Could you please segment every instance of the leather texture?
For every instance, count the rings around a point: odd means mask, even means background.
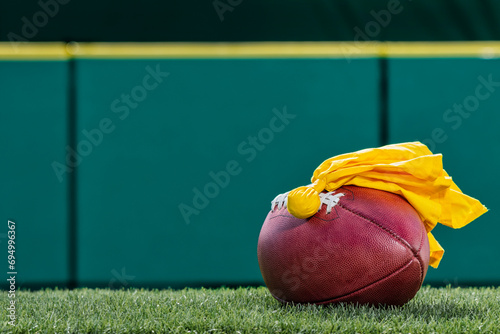
[[[307,219],[299,219],[289,214],[286,208],[275,209],[269,213],[262,227],[258,243],[258,257],[260,269],[266,285],[274,297],[283,302],[326,304],[338,302],[350,302],[364,304],[402,305],[412,299],[421,287],[429,262],[429,245],[426,231],[418,214],[404,198],[394,194],[378,190],[353,186],[345,186],[335,191],[344,193],[339,202],[328,215],[324,204],[318,213]]]

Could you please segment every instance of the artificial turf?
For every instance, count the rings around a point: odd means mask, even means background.
[[[260,288],[159,290],[132,289],[126,290],[88,289],[62,290],[18,291],[16,295],[17,303],[16,326],[9,326],[7,316],[7,292],[1,293],[2,305],[0,312],[0,332],[5,333],[500,333],[500,288],[422,288],[414,299],[404,306],[380,308],[342,304],[328,307],[309,305],[283,305],[273,299],[265,287]]]

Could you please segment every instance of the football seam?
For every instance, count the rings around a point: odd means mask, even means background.
[[[423,245],[423,241],[422,224],[420,224],[421,238],[418,250],[416,250],[405,240],[393,231],[390,229],[381,225],[375,221],[364,216],[360,213],[344,206],[340,202],[336,205],[367,221],[372,223],[383,230],[387,233],[391,235],[394,239],[398,241],[405,246],[412,252],[413,256],[417,261],[419,265],[420,269],[420,276],[421,274],[420,284],[424,283],[423,282],[424,276],[423,274],[424,270],[422,262],[420,256],[419,251]]]
[[[421,239],[419,247],[417,251],[416,257],[419,263],[421,271],[421,284],[423,284],[424,276],[424,268],[420,254],[420,250],[421,250],[424,243],[424,239],[426,235],[426,231],[427,230],[423,229],[423,224],[421,224]]]
[[[352,292],[346,294],[342,296],[332,298],[325,300],[317,301],[313,303],[318,304],[332,303],[340,299],[349,297],[349,296],[363,291],[378,283],[380,283],[399,273],[403,271],[410,266],[413,261],[415,260],[419,261],[413,257],[409,260],[409,261],[399,268],[386,276],[378,280],[373,282],[366,286]]]
[[[340,203],[336,204],[345,210],[350,212],[355,215],[373,224],[383,230],[409,249],[415,257],[418,256],[418,255],[411,245],[405,240],[403,239],[393,231],[390,229],[381,225],[375,221],[364,216],[360,213],[344,206]]]
[[[270,220],[273,219],[277,218],[278,217],[282,217],[289,218],[290,216],[282,214],[277,214],[269,218]]]
[[[317,301],[305,302],[298,302],[288,301],[280,298],[271,293],[272,296],[279,301],[285,303],[308,304],[322,304],[333,303],[340,299],[346,298],[354,294],[361,292],[366,289],[370,288],[374,284],[380,283],[394,275],[399,273],[408,267],[409,267],[412,262],[416,260],[413,256],[409,261],[394,271],[385,276],[358,289],[350,292],[344,295]]]
[[[350,193],[350,196],[343,196],[344,200],[354,201],[354,192],[350,189],[347,188],[343,186],[334,191],[340,191],[342,189],[344,191],[346,191]],[[350,197],[352,198],[349,198]]]

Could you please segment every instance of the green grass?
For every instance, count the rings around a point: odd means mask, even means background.
[[[7,333],[500,333],[500,288],[436,288],[424,287],[411,302],[402,307],[378,308],[364,306],[344,305],[321,307],[311,305],[297,306],[284,306],[273,299],[265,288],[157,290],[132,289],[128,290],[78,289],[71,291],[65,290],[17,291],[18,304],[16,326],[12,327],[7,322],[7,292],[1,293],[0,332]]]

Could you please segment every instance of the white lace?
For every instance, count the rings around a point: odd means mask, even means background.
[[[322,204],[326,204],[327,206],[327,215],[331,212],[333,207],[335,207],[338,203],[341,197],[344,196],[344,193],[340,193],[334,194],[333,192],[330,192],[326,193],[321,193],[319,194],[321,201]]]
[[[326,210],[327,214],[331,213],[332,209],[337,205],[341,197],[345,195],[344,193],[340,193],[334,194],[334,192],[330,192],[326,193],[321,193],[319,194],[321,202],[321,205],[325,205],[327,206]],[[273,212],[277,205],[278,210],[284,207],[285,208],[287,207],[288,197],[288,192],[278,195],[272,200],[271,205],[271,212]],[[320,205],[319,211],[321,209]]]
[[[289,192],[285,192],[287,193],[280,194],[275,197],[271,203],[271,212],[274,212],[274,209],[277,204],[278,208],[279,211],[282,207],[287,207],[288,195]]]

